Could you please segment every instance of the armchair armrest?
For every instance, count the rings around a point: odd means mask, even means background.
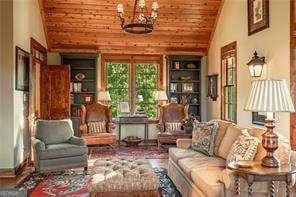
[[[86,146],[86,143],[84,139],[74,136],[73,136],[67,141],[71,144],[72,144],[80,146]]]
[[[34,137],[32,137],[31,140],[32,140],[32,144],[33,148],[37,151],[45,150],[45,146],[44,142],[43,142],[40,140]]]
[[[189,149],[191,145],[192,141],[191,139],[177,139],[176,143],[178,148],[187,149]]]
[[[79,127],[80,136],[85,135],[83,134],[87,134],[87,125],[85,124],[81,124]]]
[[[160,133],[164,132],[164,123],[159,123],[156,125],[158,132],[162,132]]]

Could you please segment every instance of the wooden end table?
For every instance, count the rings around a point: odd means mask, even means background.
[[[274,181],[285,181],[286,185],[286,196],[291,196],[291,190],[292,175],[296,173],[296,166],[290,164],[284,165],[282,165],[278,168],[271,168],[265,167],[261,165],[261,162],[257,162],[253,161],[249,164],[253,167],[247,168],[238,167],[234,162],[227,164],[227,168],[231,170],[235,173],[235,185],[236,195],[240,195],[240,184],[239,179],[240,177],[246,180],[248,184],[248,196],[252,196],[253,195],[253,191],[252,186],[254,182],[269,182],[271,183],[270,188],[270,196],[273,197],[275,196],[275,188]]]
[[[176,140],[181,138],[182,139],[190,139],[192,138],[192,134],[190,133],[185,133],[185,131],[176,131],[172,133],[159,133],[157,138],[158,146],[159,147],[160,147],[162,143],[176,143]]]

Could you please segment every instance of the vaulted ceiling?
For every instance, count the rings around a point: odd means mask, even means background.
[[[40,7],[49,51],[68,52],[91,52],[137,54],[191,54],[202,55],[206,54],[209,44],[212,32],[214,31],[215,25],[222,2],[222,0],[157,0],[159,5],[158,18],[154,25],[154,29],[151,34],[141,35],[128,34],[121,30],[120,23],[116,10],[117,3],[123,3],[125,10],[125,17],[132,16],[134,0],[39,0]],[[146,0],[146,4],[150,8],[153,0]]]

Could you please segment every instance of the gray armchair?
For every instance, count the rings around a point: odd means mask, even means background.
[[[62,120],[39,120],[37,121],[35,137],[32,137],[32,144],[34,152],[34,164],[37,171],[42,173],[44,172],[57,171],[66,169],[80,167],[84,167],[87,171],[87,148],[84,140],[80,138],[74,136],[74,133],[71,120],[67,119]]]

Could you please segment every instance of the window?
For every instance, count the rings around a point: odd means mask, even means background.
[[[119,110],[119,103],[123,101],[128,101],[129,99],[129,82],[128,84],[129,78],[128,71],[129,65],[126,63],[108,63],[106,64],[107,70],[107,89],[109,92],[111,99],[110,103],[112,106],[112,113],[113,117],[118,116],[116,115],[120,113]]]
[[[136,108],[137,110],[141,109],[145,111],[148,117],[156,117],[157,113],[155,97],[155,92],[157,89],[157,65],[155,64],[137,64],[136,67],[136,87],[137,97]]]
[[[237,120],[237,83],[236,72],[237,74],[236,65],[236,42],[234,42],[221,48],[221,87],[222,87],[221,91],[222,95],[221,110],[221,115],[222,119],[229,121],[236,122]]]
[[[155,100],[155,93],[158,88],[162,87],[162,57],[158,56],[138,56],[120,55],[119,57],[114,55],[105,55],[102,59],[102,65],[105,65],[101,73],[106,73],[102,77],[103,81],[101,83],[103,89],[107,89],[109,91],[111,99],[110,103],[112,106],[112,117],[120,116],[119,103],[123,101],[128,101],[130,106],[130,111],[133,112],[139,110],[144,110],[149,118],[155,118],[157,115],[157,104]]]

